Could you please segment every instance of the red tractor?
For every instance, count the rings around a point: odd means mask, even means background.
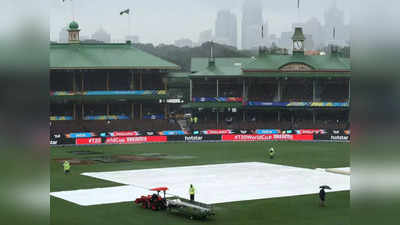
[[[165,196],[168,189],[167,187],[161,187],[157,188],[149,189],[152,191],[157,191],[157,194],[155,193],[151,195],[144,196],[140,196],[142,197],[136,199],[135,202],[137,204],[141,204],[143,208],[152,209],[153,211],[162,210],[166,209],[167,205]],[[161,197],[160,194],[161,190],[164,194],[164,197]]]

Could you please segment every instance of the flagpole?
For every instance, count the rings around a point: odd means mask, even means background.
[[[75,1],[71,0],[72,4],[71,7],[72,5],[72,20],[75,21],[75,11],[74,2]]]
[[[300,15],[300,0],[297,0],[297,18],[298,16],[297,20],[299,24],[300,22],[300,18],[301,20]]]
[[[128,36],[132,35],[131,34],[131,14],[129,11],[128,18]]]

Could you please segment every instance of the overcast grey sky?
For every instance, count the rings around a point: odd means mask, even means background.
[[[207,29],[214,29],[216,16],[218,10],[225,9],[231,10],[238,18],[239,30],[240,33],[241,15],[242,7],[244,0],[131,0],[64,0],[53,0],[51,4],[50,17],[50,36],[51,40],[58,40],[58,34],[62,27],[69,23],[74,15],[81,27],[81,35],[90,35],[96,31],[100,26],[112,34],[112,40],[123,40],[128,33],[128,17],[118,15],[122,9],[130,8],[132,10],[131,19],[131,33],[140,37],[141,42],[158,44],[163,43],[169,44],[180,38],[188,38],[197,42],[199,33]],[[291,24],[297,20],[297,0],[262,0],[264,20],[268,20],[270,32],[279,35],[283,31],[287,31],[291,29]],[[333,0],[301,0],[301,20],[303,21],[312,17],[317,17],[323,24],[323,12],[331,5]],[[337,0],[337,4],[339,8],[345,11],[345,22],[349,21],[350,3],[346,0]]]

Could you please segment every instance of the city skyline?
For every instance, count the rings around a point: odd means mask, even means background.
[[[214,28],[217,19],[218,11],[227,10],[237,17],[237,33],[241,35],[242,14],[243,0],[233,0],[228,6],[227,1],[223,0],[216,3],[212,3],[208,0],[200,2],[193,0],[191,7],[184,8],[187,4],[177,0],[172,0],[171,5],[182,4],[182,8],[178,10],[176,18],[192,13],[196,10],[195,16],[191,15],[190,21],[179,21],[177,25],[160,27],[160,25],[173,20],[169,18],[172,12],[158,12],[156,18],[151,18],[154,12],[146,17],[141,14],[147,11],[149,6],[145,4],[141,6],[131,7],[132,11],[132,35],[140,36],[141,43],[166,44],[172,44],[177,40],[184,38],[197,42],[200,32]],[[86,36],[90,36],[101,27],[111,34],[112,38],[112,42],[120,41],[124,41],[127,35],[128,25],[128,18],[119,15],[119,11],[125,5],[127,5],[127,1],[123,0],[117,2],[110,8],[105,9],[104,6],[110,5],[104,1],[100,0],[98,6],[94,7],[102,10],[96,12],[103,15],[102,17],[88,18],[88,15],[82,15],[82,12],[91,8],[87,1],[82,0],[74,3],[74,11],[75,19],[80,25],[82,29],[82,35]],[[297,22],[298,17],[297,12],[296,1],[288,0],[284,0],[283,3],[272,3],[268,1],[261,1],[263,4],[262,11],[263,23],[268,22],[268,36],[272,34],[279,37],[281,33],[290,30],[293,23]],[[50,39],[53,41],[59,41],[59,31],[68,24],[72,19],[71,11],[72,3],[68,1],[67,3],[53,3],[51,12],[50,29]],[[323,4],[316,1],[312,0],[303,3],[300,17],[302,22],[311,18],[316,18],[320,23],[324,23],[324,12],[332,3],[330,0]],[[348,24],[349,5],[342,0],[337,2],[338,7],[344,11],[344,21]],[[242,48],[242,37],[238,34],[238,47]],[[139,18],[146,18],[146,21],[139,21]],[[285,14],[278,13],[281,9]],[[165,4],[157,2],[160,6]],[[178,14],[184,11],[181,16]],[[163,36],[158,34],[163,32]]]

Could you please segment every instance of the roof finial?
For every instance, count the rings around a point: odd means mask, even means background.
[[[210,57],[213,58],[214,58],[213,51],[214,44],[212,40],[211,43],[211,51],[210,49],[211,53],[210,51]]]
[[[209,66],[210,67],[215,66],[215,59],[213,51],[214,43],[215,42],[211,41],[210,51]]]

